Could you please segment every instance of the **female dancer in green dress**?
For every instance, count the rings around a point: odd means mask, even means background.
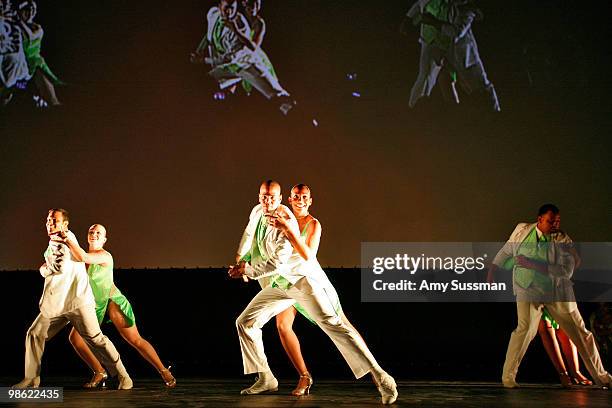
[[[113,283],[113,259],[111,254],[103,248],[107,240],[106,235],[106,229],[101,224],[93,224],[88,231],[88,239],[89,249],[86,253],[75,240],[66,239],[66,243],[77,260],[88,264],[87,271],[96,302],[96,314],[101,324],[107,312],[111,320],[123,338],[132,346],[158,371],[167,387],[172,388],[177,384],[169,369],[171,367],[165,368],[153,346],[146,340],[141,337],[135,323],[135,318],[130,303]],[[103,384],[107,378],[105,370],[78,333],[73,328],[68,338],[77,353],[94,372],[93,378],[83,386],[86,388],[95,388]]]
[[[282,212],[277,211],[276,217],[269,219],[270,225],[283,230],[294,248],[306,261],[315,259],[319,245],[322,230],[320,222],[309,213],[309,209],[312,204],[311,189],[305,184],[298,184],[292,188],[289,200],[293,213],[297,219],[300,231],[295,231],[290,228]],[[299,396],[308,394],[313,381],[312,377],[307,368],[302,355],[299,341],[292,327],[296,315],[298,311],[312,322],[311,318],[297,302],[295,305],[287,309],[276,316],[276,323],[282,345],[300,376],[297,387],[292,391],[292,395]],[[342,311],[337,293],[329,281],[324,283],[326,293],[330,296],[331,301],[335,304],[335,308],[345,322],[350,325]],[[285,279],[279,276],[275,276],[270,279],[273,285],[281,287],[290,285]],[[283,206],[278,208],[282,210]]]
[[[256,52],[266,68],[270,76],[278,80],[278,78],[271,61],[261,47],[266,33],[266,24],[260,13],[262,5],[260,0],[242,0],[242,5],[245,11],[245,15],[250,26],[251,30],[251,39],[256,46]],[[245,91],[250,95],[253,85],[247,81],[243,81],[242,85]]]
[[[41,55],[41,45],[44,32],[42,27],[33,21],[37,12],[37,6],[35,2],[30,0],[22,2],[19,6],[19,14],[20,26],[22,30],[23,46],[30,76],[33,78],[42,98],[48,103],[55,106],[60,104],[56,94],[54,85],[62,84],[62,82],[51,70]]]
[[[579,361],[576,345],[569,338],[565,332],[544,307],[541,320],[538,327],[538,331],[544,347],[560,378],[560,381],[563,387],[568,388],[573,384],[580,385],[592,385],[593,383],[580,372]],[[557,214],[554,221],[552,234],[562,234],[568,237],[560,228],[560,214]],[[571,245],[568,249],[575,260],[575,270],[580,266],[580,258],[575,248]],[[559,236],[556,241],[567,243],[572,242]],[[567,362],[567,366],[564,361],[563,354]]]

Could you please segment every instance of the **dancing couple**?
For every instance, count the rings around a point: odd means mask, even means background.
[[[50,239],[48,247],[44,254],[45,262],[40,268],[40,273],[46,279],[40,303],[40,313],[26,334],[25,377],[15,388],[39,387],[42,355],[47,341],[53,337],[68,323],[73,324],[68,339],[78,354],[94,373],[92,379],[84,384],[85,388],[104,387],[109,374],[118,377],[118,389],[132,389],[133,383],[122,363],[119,354],[110,340],[102,334],[100,326],[107,314],[123,338],[139,352],[159,373],[166,386],[172,388],[177,384],[168,367],[164,367],[152,345],[139,334],[131,304],[113,283],[113,256],[103,248],[107,240],[105,227],[99,224],[92,225],[88,231],[89,251],[82,249],[73,233],[68,230],[69,219],[68,212],[63,209],[51,209],[48,213],[46,227]]]
[[[218,5],[211,8],[207,14],[207,28],[206,33],[195,50],[190,57],[191,63],[207,63],[213,67],[209,73],[219,84],[221,91],[235,92],[236,85],[241,83],[247,93],[251,91],[253,87],[268,99],[278,100],[278,107],[285,116],[293,107],[295,103],[290,97],[289,93],[281,86],[273,67],[268,57],[261,47],[266,31],[265,20],[260,16],[261,0],[242,0],[244,14],[238,10],[238,0],[220,0]]]
[[[519,388],[516,378],[519,366],[531,341],[537,333],[543,313],[564,331],[565,336],[574,344],[594,382],[598,385],[608,387],[612,386],[612,376],[604,369],[593,334],[585,328],[585,324],[574,298],[570,280],[577,264],[580,262],[569,236],[559,229],[560,211],[554,204],[545,204],[539,208],[536,223],[521,223],[517,225],[510,237],[494,259],[487,280],[493,281],[497,270],[512,270],[517,312],[517,327],[511,334],[502,373],[502,385],[507,388]],[[559,353],[547,349],[551,346],[545,341],[545,345],[559,374],[562,385],[568,388],[574,381],[569,375]],[[586,385],[590,382],[580,373],[576,362],[569,367],[577,383]],[[573,351],[568,352],[574,361]]]
[[[397,398],[398,394],[395,380],[379,366],[363,339],[342,313],[337,294],[316,258],[321,231],[320,223],[309,214],[308,209],[312,202],[309,187],[297,184],[292,190],[290,202],[295,215],[281,203],[282,197],[279,183],[269,180],[261,184],[259,191],[259,204],[253,208],[238,248],[237,265],[231,266],[228,273],[231,278],[239,279],[245,277],[259,281],[263,289],[255,296],[236,320],[245,374],[257,373],[258,377],[252,386],[241,391],[242,395],[255,394],[278,390],[278,383],[267,363],[262,337],[262,328],[273,316],[281,315],[277,320],[278,327],[287,327],[284,323],[291,323],[297,310],[302,311],[330,337],[343,356],[356,378],[360,378],[370,373],[378,389],[383,404],[392,404]],[[300,381],[293,395],[306,394],[312,384],[312,378],[304,365],[296,335],[284,336],[281,329],[282,342],[300,375]]]
[[[44,32],[42,26],[34,21],[37,14],[37,3],[32,0],[22,1],[13,9],[9,0],[0,0],[0,105],[7,105],[11,100],[16,87],[25,89],[28,82],[32,79],[36,85],[37,93],[33,99],[38,107],[56,106],[61,104],[56,94],[55,85],[64,84],[52,71],[41,54],[41,49]]]

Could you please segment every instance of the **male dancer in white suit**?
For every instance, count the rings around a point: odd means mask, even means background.
[[[555,218],[560,212],[554,204],[545,204],[539,209],[536,223],[519,223],[509,239],[493,260],[489,274],[488,280],[492,282],[496,270],[500,268],[513,270],[513,282],[517,303],[518,325],[511,335],[502,374],[502,382],[505,388],[517,388],[516,375],[521,361],[531,341],[535,337],[544,305],[555,320],[575,344],[589,372],[596,383],[605,386],[612,386],[612,376],[604,369],[592,333],[587,330],[576,303],[567,299],[556,299],[550,295],[555,277],[562,277],[568,275],[567,267],[574,268],[573,256],[563,256],[565,252],[555,247],[572,241],[566,234],[552,234]],[[508,266],[508,262],[515,265]]]
[[[241,278],[245,276],[252,279],[259,279],[275,274],[279,274],[293,284],[287,290],[276,287],[265,287],[252,300],[238,318],[236,322],[242,353],[245,374],[258,373],[258,378],[252,387],[240,391],[243,395],[274,391],[278,389],[278,382],[269,368],[265,354],[262,338],[262,326],[273,317],[298,302],[333,341],[358,379],[370,372],[380,393],[383,404],[392,404],[398,397],[395,380],[380,367],[357,331],[345,323],[325,293],[323,285],[325,274],[315,258],[306,262],[293,248],[289,240],[281,230],[268,225],[267,218],[274,217],[282,199],[280,184],[270,180],[262,183],[259,192],[259,204],[252,211],[238,250],[239,264],[231,267],[228,273],[233,278]],[[288,222],[294,230],[298,230],[297,221],[289,209],[285,208],[284,212],[289,218]]]
[[[46,261],[40,268],[40,273],[45,279],[43,293],[39,303],[40,313],[27,332],[25,346],[25,378],[13,387],[17,388],[38,387],[40,383],[40,375],[41,363],[46,341],[52,338],[70,322],[112,376],[117,375],[119,380],[118,389],[131,389],[133,384],[120,359],[119,354],[110,340],[102,334],[95,312],[95,302],[84,263],[75,261],[67,245],[54,239],[54,237],[70,235],[72,240],[77,240],[68,229],[69,220],[67,211],[63,209],[51,209],[48,214],[46,223],[47,233],[50,238],[49,245],[44,255]]]

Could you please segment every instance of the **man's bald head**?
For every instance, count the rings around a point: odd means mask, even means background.
[[[275,193],[280,195],[281,193],[281,184],[273,180],[266,180],[261,184],[260,189],[260,194],[272,194],[272,192],[276,192]]]
[[[281,187],[279,183],[275,181],[271,180],[267,180],[261,184],[259,192],[259,201],[262,206],[265,213],[273,213],[278,207],[282,199],[281,192]]]

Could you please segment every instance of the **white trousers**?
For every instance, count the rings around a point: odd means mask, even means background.
[[[246,49],[241,49],[234,57],[230,63],[222,64],[213,68],[209,73],[214,78],[222,83],[222,90],[237,78],[248,81],[252,86],[268,99],[275,97],[289,96],[289,93],[282,87],[277,78],[272,75],[271,70],[265,64],[260,54]]]
[[[362,377],[378,365],[359,333],[336,312],[332,296],[328,296],[324,288],[320,287],[313,288],[306,279],[303,278],[287,290],[270,287],[264,288],[256,295],[237,319],[236,324],[239,337],[245,374],[268,371],[270,370],[264,351],[262,336],[262,327],[272,318],[298,301],[322,330],[329,336],[343,356],[356,378]]]
[[[576,346],[581,357],[593,380],[599,385],[612,383],[612,377],[604,368],[592,333],[586,329],[583,319],[575,302],[565,302],[537,303],[520,301],[516,303],[517,307],[518,325],[511,335],[502,374],[502,380],[515,380],[518,368],[531,340],[535,337],[542,314],[542,308],[545,306],[550,314]]]
[[[57,317],[49,318],[39,314],[27,332],[25,344],[25,378],[34,378],[40,375],[42,357],[46,342],[55,336],[63,328],[70,322],[111,376],[119,374],[127,376],[118,352],[113,344],[101,331],[93,305],[81,307]]]

